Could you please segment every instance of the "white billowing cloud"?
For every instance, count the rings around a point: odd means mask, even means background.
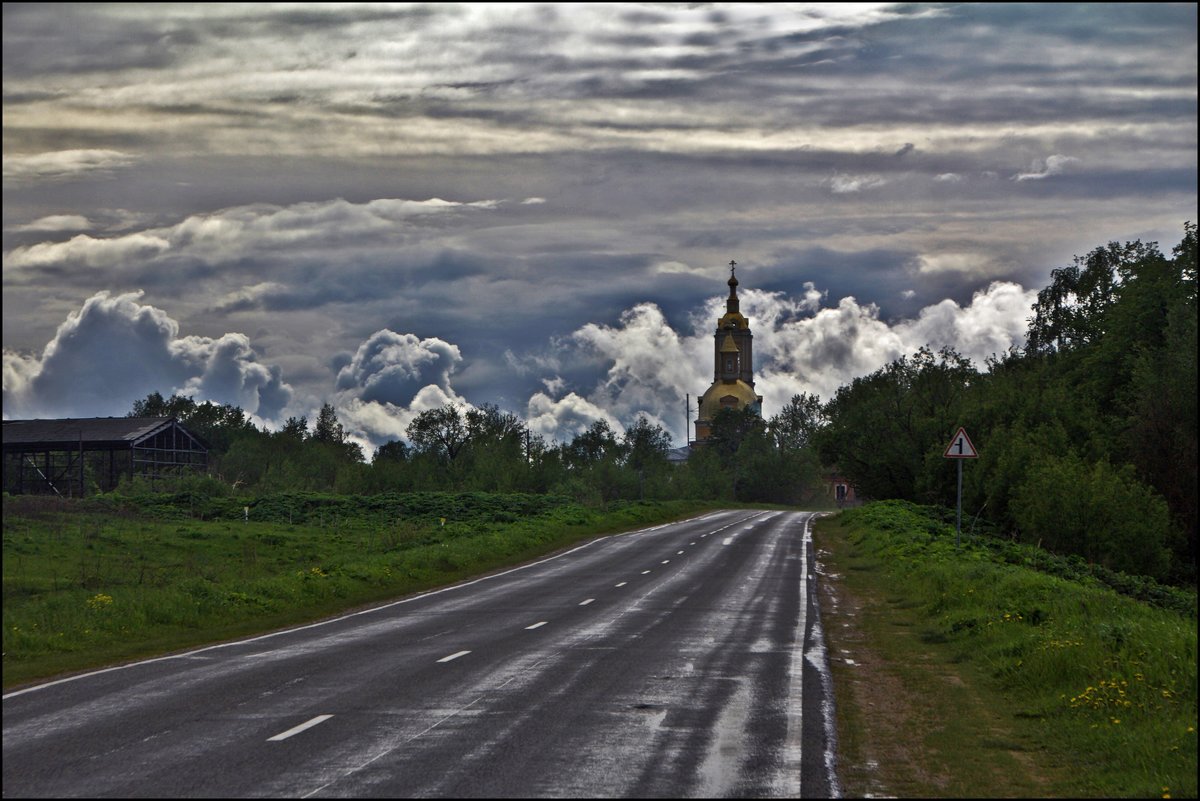
[[[861,305],[852,297],[843,298],[836,308],[822,309],[809,318],[788,322],[755,338],[766,345],[756,367],[758,392],[764,396],[764,412],[770,417],[797,392],[815,393],[828,401],[838,388],[926,345],[936,350],[949,346],[983,369],[986,358],[1023,344],[1027,323],[1037,293],[1010,282],[996,282],[975,295],[965,308],[948,299],[923,309],[915,319],[888,323],[879,318],[879,308],[872,304]]]
[[[34,268],[65,264],[99,268],[114,267],[155,257],[170,249],[171,243],[163,237],[143,232],[112,238],[99,238],[84,234],[78,235],[63,243],[39,243],[29,246],[16,248],[6,255],[5,266],[11,268]]]
[[[339,370],[335,383],[339,420],[351,434],[374,443],[406,438],[406,428],[420,412],[453,403],[465,407],[471,406],[452,387],[450,378],[464,359],[456,345],[437,338],[421,339],[412,334],[399,334],[387,329],[381,329],[370,336],[360,345],[349,362]]]
[[[179,336],[179,324],[160,309],[139,303],[142,291],[115,295],[103,290],[87,300],[79,311],[71,313],[38,358],[5,351],[4,384],[4,416],[11,418],[33,417],[120,416],[130,412],[133,402],[153,393],[191,395],[196,399],[236,405],[261,422],[276,421],[293,394],[277,366],[260,364],[246,335],[231,332],[215,339],[201,336]]]
[[[951,252],[924,254],[918,257],[918,271],[923,274],[956,273],[971,276],[986,276],[996,268],[992,259],[985,255],[973,252]]]
[[[137,161],[135,156],[120,151],[99,149],[76,149],[32,154],[5,154],[3,161],[3,179],[5,183],[21,184],[39,181],[68,179],[90,175],[105,176],[117,169],[130,166]]]
[[[887,183],[887,179],[877,175],[837,175],[828,180],[828,184],[835,194],[857,193],[863,190],[881,186]]]
[[[236,310],[242,308],[252,308],[265,297],[272,294],[286,292],[287,286],[278,282],[266,281],[237,289],[222,296],[215,305],[216,309],[229,310]]]
[[[621,422],[605,409],[573,392],[557,400],[542,392],[537,392],[529,400],[527,409],[526,422],[532,432],[540,435],[551,441],[569,441],[598,421],[606,421],[614,431],[620,432],[622,428]]]
[[[465,410],[472,408],[470,404],[452,391],[448,392],[435,385],[426,385],[405,405],[398,405],[386,402],[365,401],[350,394],[342,394],[335,405],[338,418],[350,438],[360,444],[368,458],[376,445],[395,440],[407,440],[407,427],[421,412],[453,404]]]
[[[302,248],[333,249],[362,246],[373,238],[384,241],[404,235],[404,226],[420,219],[454,212],[495,209],[500,201],[486,200],[462,203],[433,198],[424,201],[385,198],[355,204],[339,198],[327,201],[299,203],[287,206],[260,204],[234,207],[207,214],[194,214],[173,225],[104,238],[79,234],[66,242],[45,242],[18,247],[5,254],[6,269],[70,265],[117,268],[163,255],[193,255],[207,263],[224,263],[255,254],[280,252]]]
[[[752,316],[751,323],[755,335],[756,389],[764,398],[764,414],[768,417],[776,413],[795,394],[806,392],[830,399],[838,387],[857,376],[866,374],[905,354],[908,348],[901,337],[879,318],[879,308],[873,304],[860,305],[854,297],[845,297],[835,307],[821,309],[809,317],[791,320],[764,330]]]
[[[451,394],[450,376],[464,360],[457,346],[437,338],[420,339],[412,334],[398,334],[385,328],[373,334],[359,346],[350,363],[341,368],[336,379],[336,388],[340,391],[352,390],[363,400],[405,405],[425,386],[434,385]]]
[[[241,333],[228,333],[217,339],[191,336],[177,340],[170,345],[171,353],[204,371],[188,379],[181,389],[180,394],[232,404],[250,412],[263,421],[275,421],[291,399],[292,391],[282,380],[282,370],[276,365],[266,365],[259,363],[248,337]]]
[[[994,282],[986,290],[975,293],[969,306],[962,307],[948,299],[922,309],[916,320],[902,322],[896,328],[910,346],[914,343],[929,344],[935,349],[950,347],[982,367],[989,356],[1001,354],[1013,346],[1022,346],[1038,290],[1028,290],[1012,282]]]
[[[3,419],[15,419],[44,416],[35,412],[29,413],[26,399],[29,386],[40,370],[40,360],[35,357],[18,353],[5,348],[3,352]]]
[[[1047,157],[1044,161],[1035,161],[1031,166],[1031,172],[1017,174],[1012,179],[1016,181],[1040,180],[1052,176],[1060,174],[1071,165],[1081,160],[1075,157],[1056,154]]]
[[[680,426],[672,417],[682,419],[684,394],[704,391],[711,377],[712,356],[705,341],[699,337],[681,337],[670,327],[658,306],[643,302],[623,313],[618,326],[612,327],[590,323],[571,334],[571,343],[587,354],[609,364],[605,377],[586,397],[588,401],[625,423],[632,423],[639,414],[671,431],[679,431]]]
[[[54,232],[87,230],[93,227],[91,221],[83,215],[49,215],[23,225],[13,226],[11,230],[15,232]]]

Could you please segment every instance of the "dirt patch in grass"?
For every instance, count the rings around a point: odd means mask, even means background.
[[[834,522],[823,521],[815,537],[821,572],[820,599],[838,712],[838,774],[844,794],[849,797],[1046,797],[1062,787],[1060,768],[1043,764],[1032,739],[974,666],[956,657],[948,646],[923,640],[921,611],[885,584],[882,567],[858,555]]]

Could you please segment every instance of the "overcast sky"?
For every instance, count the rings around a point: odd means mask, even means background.
[[[119,416],[152,391],[236,404],[270,427],[333,403],[344,425],[368,447],[399,437],[415,413],[447,402],[498,404],[549,438],[566,439],[598,418],[620,426],[645,413],[683,443],[685,393],[694,398],[710,385],[712,337],[733,259],[755,338],[756,385],[770,417],[797,391],[829,397],[842,385],[924,345],[951,346],[977,361],[1022,343],[1031,302],[1055,269],[1111,240],[1157,241],[1167,253],[1197,216],[1197,5],[833,4],[99,5],[6,4],[3,9],[3,417]]]

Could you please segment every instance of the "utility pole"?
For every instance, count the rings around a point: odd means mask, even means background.
[[[684,443],[685,447],[690,446],[690,394],[685,394],[685,441]]]

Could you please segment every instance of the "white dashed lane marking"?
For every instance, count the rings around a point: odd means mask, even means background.
[[[623,581],[614,586],[618,588],[624,586],[628,583]]]
[[[533,630],[543,626],[548,623],[545,621],[541,621],[529,626],[525,627],[526,630]]]
[[[436,661],[439,663],[442,663],[451,661],[471,653],[472,652],[468,650],[464,650],[450,655]]]
[[[595,599],[593,598],[590,598],[583,601],[578,605],[583,606],[593,603]]]
[[[329,719],[334,715],[326,714],[315,717],[304,723],[269,738],[268,741],[281,741],[300,733]]]

